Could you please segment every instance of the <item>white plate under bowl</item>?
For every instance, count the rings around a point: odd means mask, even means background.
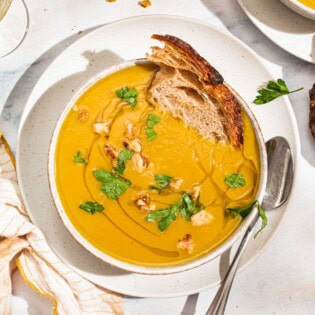
[[[315,63],[315,21],[306,18],[293,11],[285,5],[279,0],[238,0],[239,3],[243,10],[249,18],[257,27],[257,28],[276,44],[286,51],[299,58],[311,63]]]
[[[175,16],[155,15],[125,19],[96,29],[70,46],[59,55],[39,79],[27,102],[21,121],[17,150],[17,172],[23,198],[33,222],[42,230],[50,245],[60,258],[81,275],[102,287],[131,296],[150,297],[167,297],[185,295],[198,292],[219,283],[226,266],[219,257],[199,267],[183,272],[167,275],[148,275],[131,273],[109,266],[88,252],[75,241],[64,226],[55,208],[49,189],[47,173],[47,163],[49,144],[57,119],[65,106],[76,92],[90,79],[107,68],[119,63],[123,60],[130,60],[145,56],[151,46],[157,43],[149,38],[154,33],[168,33],[186,40],[217,68],[229,84],[250,104],[255,97],[257,89],[262,83],[273,78],[261,62],[258,56],[236,38],[208,24],[194,20]],[[277,135],[286,137],[292,148],[295,162],[300,147],[296,122],[288,99],[284,97],[276,100],[270,104],[259,106],[251,104],[251,109],[256,117],[266,140]],[[288,207],[286,205],[269,213],[269,225],[256,240],[251,240],[247,251],[242,261],[240,271],[250,263],[263,251],[280,226]]]

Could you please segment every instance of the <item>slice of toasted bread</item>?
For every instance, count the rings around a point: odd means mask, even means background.
[[[187,43],[176,37],[169,35],[153,35],[152,38],[157,39],[165,43],[164,48],[152,47],[152,55],[147,55],[147,59],[159,65],[160,67],[155,76],[148,90],[148,100],[152,103],[164,110],[171,112],[174,116],[181,119],[188,125],[194,128],[203,136],[211,140],[227,143],[231,143],[236,147],[240,147],[243,142],[243,125],[241,111],[240,107],[232,93],[227,86],[223,84],[223,78],[217,70],[213,67],[202,57]]]

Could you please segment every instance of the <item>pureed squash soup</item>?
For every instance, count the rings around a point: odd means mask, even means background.
[[[100,250],[116,259],[142,266],[159,267],[182,264],[202,256],[221,243],[236,229],[242,220],[240,216],[233,217],[225,208],[241,207],[248,204],[254,200],[258,189],[260,169],[259,152],[253,128],[247,116],[243,112],[244,134],[244,144],[239,150],[228,144],[214,143],[204,138],[180,120],[173,118],[171,114],[152,107],[146,100],[146,89],[157,67],[146,64],[132,66],[116,72],[100,80],[88,89],[75,103],[64,121],[59,134],[55,156],[55,173],[58,192],[64,209],[72,223],[82,236]]]

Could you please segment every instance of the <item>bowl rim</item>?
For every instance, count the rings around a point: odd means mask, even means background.
[[[80,96],[85,92],[93,85],[100,80],[118,71],[131,66],[139,64],[146,64],[151,63],[144,58],[132,59],[134,60],[123,61],[100,72],[94,76],[84,84],[82,85],[65,106],[58,118],[50,141],[48,156],[47,166],[49,188],[56,210],[64,225],[75,240],[89,252],[100,259],[105,263],[111,266],[130,272],[152,275],[163,275],[186,271],[203,265],[216,258],[232,247],[243,235],[252,222],[252,219],[257,215],[257,210],[251,212],[231,234],[221,243],[207,253],[191,261],[179,265],[169,266],[158,266],[154,267],[144,266],[134,264],[120,260],[102,251],[86,239],[75,227],[69,218],[65,211],[59,196],[55,178],[55,160],[56,146],[61,128],[65,119],[68,115],[73,106]],[[261,203],[267,182],[267,156],[264,138],[256,118],[248,105],[243,99],[227,82],[223,83],[228,86],[242,108],[249,118],[254,130],[259,150],[260,162],[260,181],[256,195],[256,199]]]
[[[315,20],[315,9],[312,8],[306,5],[298,0],[281,0],[281,2],[285,4],[288,7],[297,13],[307,18]]]

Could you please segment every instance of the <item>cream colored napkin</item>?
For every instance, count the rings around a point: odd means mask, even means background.
[[[97,287],[74,272],[57,257],[50,248],[40,230],[30,222],[25,208],[22,203],[17,182],[14,164],[14,159],[4,139],[0,133],[0,315],[11,315],[11,297],[12,291],[10,267],[14,261],[27,284],[40,294],[50,299],[53,304],[54,314],[64,315],[97,314],[123,314],[122,297]]]

